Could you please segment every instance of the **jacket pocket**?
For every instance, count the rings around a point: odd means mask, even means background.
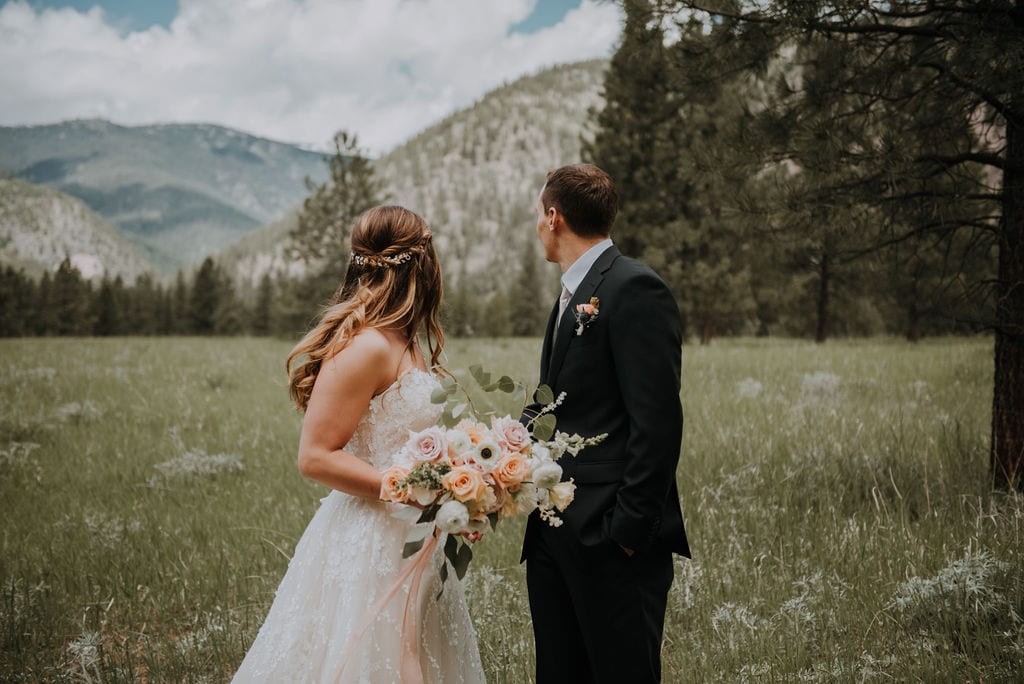
[[[573,475],[577,484],[599,483],[612,483],[621,481],[625,467],[625,461],[619,460],[609,461],[586,461],[577,463]]]

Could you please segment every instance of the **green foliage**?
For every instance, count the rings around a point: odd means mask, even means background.
[[[314,265],[315,271],[347,264],[347,253],[350,227],[357,217],[366,210],[380,203],[381,190],[370,161],[359,147],[357,137],[342,130],[334,136],[334,153],[323,158],[329,169],[329,179],[320,185],[307,179],[307,189],[312,193],[304,200],[296,228],[290,233],[295,256]]]

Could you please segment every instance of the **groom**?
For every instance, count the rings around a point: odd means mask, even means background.
[[[575,479],[575,500],[562,515],[564,526],[552,528],[534,515],[528,522],[523,550],[536,645],[538,684],[581,682],[659,682],[661,673],[660,652],[668,591],[673,579],[672,553],[689,556],[675,479],[682,429],[680,394],[681,322],[675,299],[661,279],[646,265],[621,255],[608,237],[619,206],[612,178],[594,165],[578,164],[550,171],[538,202],[537,233],[548,261],[561,265],[562,293],[549,318],[543,345],[540,380],[566,399],[555,411],[559,431],[587,436],[608,433],[606,441],[560,460],[564,480]],[[532,417],[540,407],[533,405],[525,413]]]

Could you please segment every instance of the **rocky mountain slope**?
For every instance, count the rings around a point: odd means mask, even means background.
[[[485,283],[512,277],[527,242],[536,244],[534,207],[547,170],[580,160],[580,148],[590,108],[600,107],[605,60],[597,60],[558,66],[522,78],[486,94],[477,103],[440,121],[376,161],[376,172],[384,184],[389,200],[421,213],[431,225],[445,268],[453,278],[468,276]],[[247,285],[254,285],[264,273],[297,272],[300,267],[286,257],[287,232],[295,226],[295,212],[251,234],[223,252],[220,258]]]
[[[119,274],[129,283],[139,275],[154,268],[139,248],[86,206],[82,201],[52,189],[31,184],[21,179],[0,175],[0,262],[22,268],[29,274],[37,275],[46,270],[54,270],[65,257],[69,257],[87,279],[99,277],[106,272],[113,276]]]

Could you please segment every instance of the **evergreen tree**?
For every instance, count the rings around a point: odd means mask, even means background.
[[[21,270],[16,270],[8,265],[0,269],[0,336],[6,337],[21,336],[33,333],[30,319],[36,295],[32,280]]]
[[[45,271],[40,280],[36,293],[35,314],[33,318],[32,333],[41,336],[57,334],[56,310],[54,305],[53,286],[50,271]]]
[[[649,0],[624,0],[625,22],[620,45],[611,60],[604,82],[604,107],[595,114],[596,130],[592,141],[583,141],[583,157],[603,169],[614,179],[619,196],[620,213],[615,226],[614,238],[619,249],[628,256],[641,256],[646,245],[644,237],[652,226],[664,226],[679,217],[681,197],[674,192],[675,155],[664,139],[669,123],[675,119],[677,106],[673,103],[669,85],[671,81],[664,43],[664,32]]]
[[[182,335],[194,332],[191,313],[190,294],[184,273],[179,270],[176,276],[174,285],[170,295],[170,324],[169,333]]]
[[[508,305],[510,320],[509,334],[517,336],[540,336],[544,334],[549,310],[545,307],[545,303],[553,300],[556,295],[551,295],[549,291],[553,286],[555,281],[545,284],[541,276],[540,260],[535,247],[535,242],[531,235],[528,240],[524,241],[520,256],[520,267],[518,276],[508,295]]]
[[[53,308],[56,326],[54,332],[59,335],[85,335],[91,331],[91,323],[89,313],[89,303],[90,287],[67,256],[60,264],[55,274],[52,289]]]
[[[269,335],[274,330],[273,307],[275,295],[274,285],[269,273],[264,273],[258,286],[256,300],[251,321],[250,329],[254,335],[263,336]]]
[[[801,61],[813,78],[781,81],[778,108],[768,110],[768,118],[792,123],[785,129],[799,140],[804,133],[801,122],[818,121],[816,128],[827,136],[821,165],[850,171],[825,175],[812,196],[845,206],[873,207],[885,220],[863,238],[863,248],[876,250],[923,235],[952,244],[952,235],[982,231],[992,236],[999,259],[993,284],[995,351],[990,467],[996,486],[1024,488],[1024,348],[1024,70],[1020,67],[1024,32],[1020,0],[851,2],[766,2],[747,5],[681,0],[666,5],[668,10],[695,17],[712,16],[707,28],[718,37],[704,64],[709,73],[723,75],[747,69],[754,53],[767,62],[799,44],[814,43],[813,64]],[[933,220],[909,223],[890,219],[893,207],[934,207]],[[789,145],[770,144],[763,147],[764,161],[787,160]],[[814,156],[802,156],[805,171],[814,167]],[[858,142],[851,134],[859,128],[867,134]],[[949,182],[936,188],[937,177]]]
[[[93,303],[93,314],[94,326],[92,331],[93,335],[106,336],[118,335],[127,332],[136,332],[130,329],[125,330],[124,326],[123,305],[123,292],[115,292],[115,285],[105,274]],[[120,282],[120,275],[117,280]]]
[[[211,257],[207,257],[196,272],[193,283],[189,309],[190,327],[190,332],[201,335],[208,335],[216,332],[218,315],[222,303],[221,288],[222,281],[215,262]]]

